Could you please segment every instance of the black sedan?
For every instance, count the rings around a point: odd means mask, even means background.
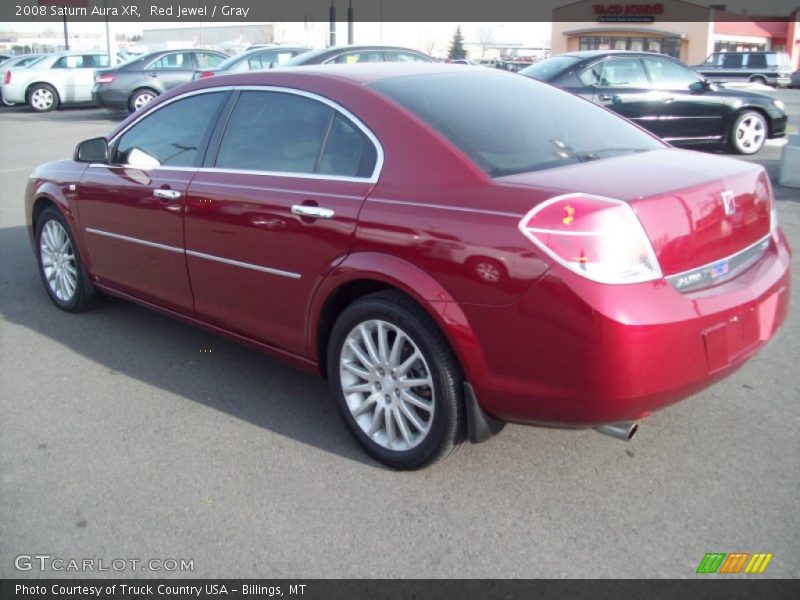
[[[181,84],[192,80],[194,71],[216,67],[229,57],[223,53],[211,50],[195,49],[151,52],[114,68],[97,70],[92,95],[93,101],[99,106],[111,109],[127,109],[132,112],[146,105],[159,95]]]
[[[679,61],[661,54],[621,51],[588,51],[562,54],[540,62],[520,71],[522,75],[551,83],[580,95],[629,119],[674,145],[727,144],[735,153],[753,154],[759,151],[767,139],[784,137],[787,118],[783,103],[764,94],[748,91],[726,89],[710,83]]]
[[[312,50],[308,47],[276,45],[272,46],[260,46],[253,48],[227,59],[216,67],[195,71],[193,79],[198,79],[218,75],[270,69],[283,64],[294,57]]]
[[[433,58],[425,54],[408,48],[385,46],[361,46],[350,45],[346,46],[335,46],[304,53],[280,65],[286,67],[307,65],[330,64],[344,64],[370,62],[436,62]]]

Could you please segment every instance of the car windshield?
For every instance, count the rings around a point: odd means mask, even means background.
[[[664,148],[663,143],[618,116],[579,97],[527,77],[485,69],[459,73],[437,73],[390,78],[374,83],[370,86],[415,114],[449,140],[492,177],[538,170],[626,154]]]
[[[556,56],[536,63],[519,71],[520,74],[543,81],[548,81],[555,77],[567,69],[579,62],[581,58],[573,56]]]

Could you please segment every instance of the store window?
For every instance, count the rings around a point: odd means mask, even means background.
[[[625,37],[585,36],[579,37],[579,47],[581,51],[596,50],[619,50],[646,51],[664,54],[678,59],[680,55],[680,38],[659,38]]]
[[[716,41],[714,45],[714,52],[743,52],[766,51],[766,43],[739,42],[732,41]]]

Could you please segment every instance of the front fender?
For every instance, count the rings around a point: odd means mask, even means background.
[[[394,256],[371,252],[357,252],[350,255],[329,274],[320,284],[312,298],[309,311],[308,347],[315,356],[318,345],[318,325],[327,300],[339,289],[347,283],[362,280],[370,280],[380,282],[398,289],[412,298],[432,317],[447,338],[461,365],[467,380],[475,380],[487,371],[487,364],[483,353],[462,309],[447,290],[428,274],[411,263]],[[314,356],[319,362],[324,361],[324,357]]]

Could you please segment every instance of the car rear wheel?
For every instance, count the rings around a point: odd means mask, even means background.
[[[57,92],[53,87],[47,84],[36,84],[30,91],[28,97],[29,106],[36,112],[47,112],[51,111],[57,107],[59,101]]]
[[[749,155],[757,153],[763,146],[767,138],[768,128],[765,118],[759,113],[754,111],[744,111],[738,115],[733,124],[731,129],[730,140],[731,147],[736,153]]]
[[[347,427],[369,454],[388,466],[398,469],[418,469],[449,455],[465,437],[465,422],[463,396],[463,377],[457,361],[445,338],[433,320],[412,300],[397,292],[381,292],[367,296],[348,307],[337,320],[331,334],[328,352],[328,372],[338,407]]]
[[[129,111],[134,112],[142,108],[154,100],[158,94],[154,91],[150,89],[141,89],[132,94],[129,100]]]
[[[45,288],[52,301],[61,309],[70,312],[77,312],[88,309],[95,305],[98,299],[98,294],[90,282],[73,236],[67,223],[61,212],[52,207],[44,210],[37,221],[36,242],[39,270]]]

